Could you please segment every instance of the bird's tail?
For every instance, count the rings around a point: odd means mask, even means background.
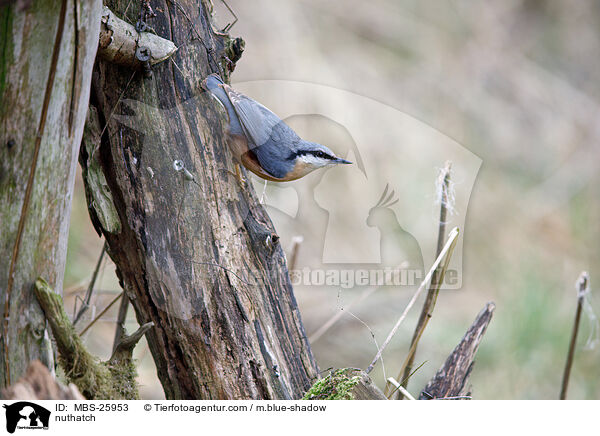
[[[229,111],[231,105],[225,91],[221,85],[225,85],[223,81],[215,72],[207,77],[202,81],[202,88],[208,91],[216,97],[221,103]]]
[[[226,86],[221,78],[217,74],[213,73],[207,77],[202,82],[202,87],[213,95],[220,103],[227,112],[229,119],[229,130],[230,134],[245,135],[241,125],[235,110],[224,88]]]
[[[202,87],[206,90],[211,91],[216,88],[225,83],[223,81],[216,73],[213,73],[205,78],[202,82]]]

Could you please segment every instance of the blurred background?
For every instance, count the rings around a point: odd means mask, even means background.
[[[495,301],[496,312],[480,347],[471,379],[475,399],[557,399],[576,305],[575,281],[582,270],[590,272],[592,291],[588,298],[591,308],[599,310],[594,291],[600,260],[600,144],[600,37],[600,3],[596,1],[510,0],[499,2],[446,1],[442,2],[396,1],[389,0],[324,2],[315,0],[227,0],[239,19],[229,33],[244,38],[247,47],[232,76],[232,84],[273,109],[306,139],[321,142],[357,163],[351,168],[336,168],[291,184],[263,187],[262,181],[254,183],[259,197],[264,190],[265,202],[290,260],[293,237],[301,236],[296,269],[354,261],[338,254],[364,253],[363,264],[387,262],[389,256],[370,246],[368,241],[379,241],[381,228],[364,226],[355,230],[344,218],[358,211],[366,217],[389,182],[400,202],[394,206],[397,221],[419,241],[426,271],[433,262],[437,232],[436,176],[448,158],[455,164],[455,211],[447,225],[461,227],[461,244],[454,260],[461,273],[461,288],[441,292],[433,316],[421,340],[414,365],[424,364],[409,381],[408,390],[416,396],[450,353],[486,302]],[[405,289],[386,287],[345,312],[338,322],[311,345],[320,367],[367,367],[412,294]],[[90,225],[80,174],[74,199],[64,291],[69,309],[88,284],[103,243]],[[594,340],[595,318],[586,315],[583,319],[569,389],[569,399],[600,399],[600,351]],[[299,285],[294,288],[308,337],[366,289]],[[384,374],[395,377],[406,355],[422,298],[407,318],[372,374],[377,385],[384,387]],[[110,259],[102,262],[93,305],[82,325],[100,312],[120,290]],[[118,303],[85,336],[88,347],[104,359],[110,355]],[[150,354],[144,342],[135,350],[143,398],[164,398]],[[221,2],[214,0],[217,24],[222,28],[234,19]],[[382,120],[368,118],[367,102],[390,116]],[[315,231],[320,220],[341,217],[327,232]],[[324,108],[320,88],[343,108]],[[313,209],[300,208],[307,192],[316,203]],[[133,332],[137,324],[131,312],[126,327]],[[383,131],[374,139],[359,132]],[[286,89],[297,89],[291,105]],[[353,186],[362,176],[370,185]],[[353,98],[335,100],[339,92]],[[361,198],[355,205],[345,199]]]

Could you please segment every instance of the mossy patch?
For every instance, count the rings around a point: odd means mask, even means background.
[[[331,372],[325,377],[316,381],[312,387],[307,392],[302,400],[353,400],[354,398],[352,391],[356,385],[360,382],[360,375],[354,375],[359,371],[351,368],[343,368]]]
[[[4,6],[0,11],[0,88],[0,99],[3,95],[7,84],[7,75],[8,67],[12,62],[12,53],[10,49],[12,41],[13,8],[9,6]]]
[[[54,335],[59,356],[59,362],[68,381],[74,383],[87,399],[100,399],[104,400],[123,399],[139,399],[138,387],[136,381],[137,372],[131,356],[133,345],[125,351],[118,353],[106,362],[101,362],[94,356],[88,352],[64,310],[63,301],[60,295],[54,293],[46,281],[39,277],[36,281],[34,290]]]

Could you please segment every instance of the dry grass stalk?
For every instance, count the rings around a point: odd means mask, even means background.
[[[392,377],[388,377],[387,382],[395,387],[402,396],[410,400],[416,400],[397,380]]]
[[[365,372],[369,374],[372,370],[377,362],[381,357],[383,352],[390,342],[404,320],[408,312],[412,307],[424,289],[426,284],[431,280],[433,273],[438,267],[445,256],[450,256],[456,244],[457,238],[459,234],[459,230],[456,226],[450,233],[447,241],[445,245],[427,274],[421,283],[419,287],[407,305],[405,309],[382,345],[377,354]]]
[[[573,362],[577,338],[585,296],[587,294],[589,285],[589,276],[587,272],[583,271],[580,275],[575,285],[577,292],[577,305],[571,338],[561,386],[560,400],[564,400],[566,399],[570,374]]]
[[[406,387],[410,378],[409,376],[411,372],[418,343],[426,327],[429,320],[432,316],[439,292],[440,287],[443,282],[448,265],[449,256],[443,266],[437,268],[434,272],[426,298],[424,302],[420,316],[414,331],[409,352],[403,364],[398,376],[398,380],[403,380],[402,385]],[[451,167],[451,162],[447,161],[440,175],[439,191],[440,205],[440,215],[439,219],[437,247],[436,255],[439,255],[443,247],[446,230],[446,223],[451,200],[450,191]],[[386,384],[386,395],[390,390],[390,385]],[[397,397],[401,399],[402,395]]]

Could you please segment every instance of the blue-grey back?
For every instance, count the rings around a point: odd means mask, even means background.
[[[288,174],[294,168],[294,161],[289,159],[295,152],[301,140],[297,134],[275,114],[266,107],[252,99],[229,88],[227,94],[238,116],[249,143],[249,147],[256,155],[262,167],[274,177],[281,178]]]
[[[206,87],[219,99],[226,109],[229,115],[230,122],[229,131],[234,134],[243,134],[247,139],[249,149],[254,152],[262,168],[276,178],[284,178],[293,168],[296,162],[290,157],[295,155],[299,145],[303,142],[297,134],[275,114],[263,105],[225,85],[217,75],[210,75],[206,80]]]
[[[262,167],[275,177],[282,178],[292,170],[295,164],[295,160],[290,158],[294,155],[299,143],[301,141],[297,134],[280,119],[280,123],[274,125],[271,130],[271,134],[263,144],[258,146],[254,145],[251,149],[256,155]]]

